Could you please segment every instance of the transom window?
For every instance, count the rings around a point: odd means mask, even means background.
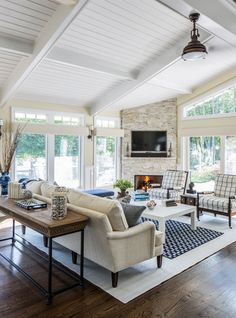
[[[223,114],[229,114],[236,113],[236,86],[234,83],[234,85],[223,90],[217,93],[213,96],[211,96],[206,99],[192,105],[187,105],[189,106],[184,107],[184,113],[183,111],[184,118],[208,117],[211,116],[211,117],[215,117],[219,116]]]
[[[120,126],[120,120],[117,118],[112,118],[102,117],[98,117],[100,118],[95,118],[95,125],[96,127],[107,128],[119,128]]]
[[[47,123],[48,119],[46,115],[42,114],[29,113],[19,112],[15,111],[14,114],[14,121],[18,122],[22,122],[39,123]]]
[[[27,122],[33,124],[33,123],[38,124],[47,124],[47,123],[59,125],[80,126],[84,126],[84,115],[82,114],[67,113],[41,110],[17,109],[13,109],[13,120],[17,122]]]

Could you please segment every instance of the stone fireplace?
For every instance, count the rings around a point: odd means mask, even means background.
[[[135,175],[145,176],[150,174],[155,175],[161,175],[168,169],[177,169],[177,162],[176,158],[177,148],[177,103],[176,98],[164,101],[155,103],[134,108],[125,109],[121,112],[122,126],[125,132],[124,138],[122,140],[121,174],[123,178],[127,179],[133,182]],[[132,130],[148,130],[167,131],[167,147],[169,150],[170,144],[172,149],[171,156],[163,158],[159,157],[154,158],[150,157],[131,157],[131,134]]]
[[[150,188],[156,188],[161,186],[163,176],[161,175],[135,175],[134,178],[134,190],[138,190],[141,189],[146,190]]]

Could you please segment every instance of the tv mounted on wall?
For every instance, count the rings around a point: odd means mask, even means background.
[[[165,131],[142,131],[138,130],[140,131],[131,131],[131,156],[134,157],[167,157],[167,132]]]

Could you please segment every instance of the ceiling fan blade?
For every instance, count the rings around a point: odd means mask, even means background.
[[[78,1],[76,0],[55,0],[57,3],[65,5],[73,5]]]

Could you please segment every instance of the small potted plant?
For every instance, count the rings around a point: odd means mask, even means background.
[[[133,186],[133,185],[129,180],[125,179],[119,179],[113,184],[113,188],[119,188],[120,190],[120,192],[118,192],[118,198],[120,198],[124,197],[128,194],[127,189],[132,188]]]

